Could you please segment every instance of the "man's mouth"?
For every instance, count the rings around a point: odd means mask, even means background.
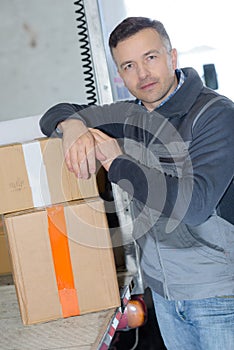
[[[145,84],[143,84],[139,86],[141,90],[150,90],[155,87],[155,85],[158,83],[154,81],[155,82],[149,82]]]

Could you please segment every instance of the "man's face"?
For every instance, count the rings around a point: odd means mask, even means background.
[[[174,90],[177,85],[177,81],[175,71],[177,64],[177,54],[175,48],[168,52],[159,35],[153,28],[148,28],[140,31],[134,35],[118,43],[117,47],[112,49],[113,57],[117,65],[118,71],[126,86],[133,96],[141,100],[147,109],[150,111],[154,109]]]

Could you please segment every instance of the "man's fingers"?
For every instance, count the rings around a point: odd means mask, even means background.
[[[66,150],[65,156],[66,164],[69,170],[75,173],[78,178],[88,179],[89,175],[96,172],[96,159],[98,159],[101,163],[109,161],[109,163],[112,158],[112,153],[113,145],[113,139],[99,130],[95,129],[87,129],[87,131],[77,138],[75,142],[71,143],[74,136],[70,134],[66,134],[67,138],[63,139],[64,143],[64,150]],[[114,149],[115,152],[116,145]]]
[[[87,179],[91,173],[95,173],[96,169],[95,148],[95,142],[91,134],[91,141],[90,138],[87,134],[86,136],[82,136],[77,140],[69,147],[66,142],[64,142],[65,158],[66,164],[69,170],[75,173],[78,178],[82,178]]]
[[[95,150],[96,148],[96,158],[101,162],[105,161],[107,159],[105,155],[104,155],[100,149],[100,148],[97,143]]]
[[[79,171],[77,175],[78,178],[87,179],[88,179],[90,174],[89,171],[87,160],[87,158],[84,159],[84,160],[79,163]]]
[[[96,171],[96,159],[95,150],[94,146],[92,147],[88,150],[86,154],[88,167],[88,170],[90,174],[94,174]]]
[[[68,151],[65,155],[65,162],[67,167],[69,171],[73,172],[73,168],[71,163],[70,156],[69,152]]]
[[[69,170],[75,173],[76,176],[79,176],[80,172],[80,168],[79,165],[77,152],[76,148],[72,147],[71,147],[65,156],[66,162],[67,165]]]
[[[90,131],[97,142],[108,141],[106,140],[110,139],[110,137],[104,133],[97,129],[91,129],[90,127],[89,131]]]
[[[102,142],[106,141],[111,138],[110,137],[99,130],[95,129],[89,128],[89,130],[94,138],[96,143],[95,149],[96,153],[96,158],[101,162],[106,160],[107,158],[103,153],[98,145],[98,143],[100,144]]]

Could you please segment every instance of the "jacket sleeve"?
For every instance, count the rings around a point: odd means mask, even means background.
[[[41,130],[46,136],[59,136],[56,132],[57,125],[61,122],[69,118],[82,120],[85,124],[89,127],[97,128],[104,132],[113,137],[119,138],[123,138],[123,125],[126,117],[134,104],[129,101],[119,102],[113,103],[109,105],[100,106],[94,105],[82,105],[67,103],[61,103],[54,106],[49,109],[42,117],[39,122]]]
[[[172,217],[177,220],[182,221],[186,224],[193,226],[203,223],[213,213],[219,202],[233,178],[234,172],[234,140],[233,136],[234,126],[234,106],[227,100],[226,102],[218,103],[205,112],[195,125],[193,134],[193,138],[189,147],[189,154],[184,164],[181,177],[167,175],[154,168],[150,168],[138,163],[135,159],[127,155],[120,156],[113,161],[109,170],[108,176],[110,181],[118,184],[133,197],[145,205],[162,213],[168,217]]]
[[[83,109],[88,108],[88,105],[80,105],[68,103],[60,103],[56,105],[47,110],[41,118],[39,123],[41,130],[45,135],[49,137],[56,133],[56,129],[58,124],[63,121],[69,118],[78,118],[78,114],[77,112],[81,111]]]

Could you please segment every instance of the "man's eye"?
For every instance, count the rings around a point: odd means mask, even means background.
[[[157,56],[153,55],[151,55],[146,58],[149,60],[153,60],[157,58]]]
[[[124,71],[129,70],[133,68],[133,64],[131,63],[126,64],[124,67],[123,65],[123,70],[126,70]]]
[[[128,64],[124,66],[124,70],[128,70],[132,68],[133,68],[133,64]]]

